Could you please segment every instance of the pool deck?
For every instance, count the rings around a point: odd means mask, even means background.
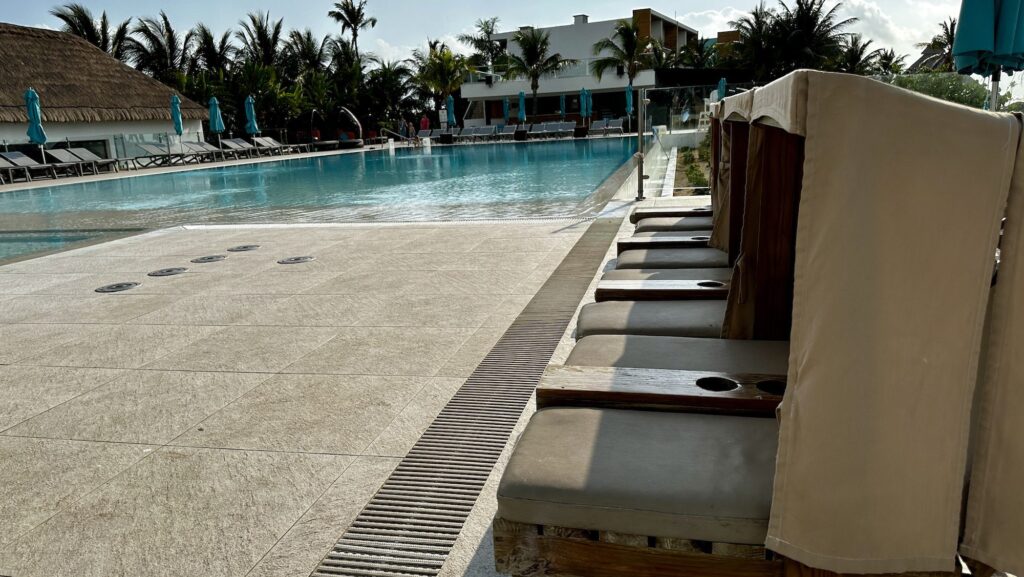
[[[0,267],[0,495],[0,575],[106,577],[121,575],[307,577],[429,423],[525,306],[585,230],[587,222],[550,220],[479,223],[181,227],[153,232]],[[142,281],[140,287],[117,294],[97,294],[96,287],[123,281]],[[164,278],[147,278],[149,270],[186,266],[188,273]],[[282,266],[277,259],[312,254],[314,262]],[[231,255],[222,262],[191,264],[190,259],[211,254]],[[257,251],[230,253],[224,249],[241,244],[261,244]],[[480,536],[466,528],[474,550]]]

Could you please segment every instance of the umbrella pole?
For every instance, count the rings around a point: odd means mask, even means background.
[[[992,84],[989,109],[994,112],[998,112],[999,102],[999,89],[1001,77],[1001,68],[997,68],[992,76]]]

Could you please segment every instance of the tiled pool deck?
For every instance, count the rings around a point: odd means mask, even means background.
[[[109,577],[115,575],[222,576],[307,576],[369,497],[543,283],[587,226],[570,220],[513,223],[184,228],[166,230],[0,267],[0,464],[0,575]],[[122,294],[96,294],[94,288],[119,281],[142,281],[142,286]],[[167,278],[147,278],[148,270],[187,265],[191,272]],[[226,261],[191,265],[189,259],[210,254],[230,254]],[[312,263],[279,266],[277,259],[302,255],[316,256]],[[259,243],[257,252],[226,253],[226,247]]]

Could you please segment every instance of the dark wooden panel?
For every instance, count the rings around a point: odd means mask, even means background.
[[[617,244],[618,255],[627,250],[632,250],[641,249],[645,250],[667,248],[706,248],[711,236],[701,235],[697,235],[685,236],[681,234],[676,236],[638,237],[632,237],[619,240]]]
[[[782,398],[776,389],[785,387],[786,377],[782,375],[739,374],[653,369],[567,366],[551,366],[546,371],[536,392],[538,409],[559,406],[580,406],[609,408],[654,410],[674,412],[699,412],[773,417]]]
[[[727,297],[730,283],[726,281],[706,280],[603,280],[598,283],[595,293],[596,302],[613,301],[694,300],[723,300]]]

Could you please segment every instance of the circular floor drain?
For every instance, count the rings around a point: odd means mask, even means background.
[[[278,264],[296,264],[303,263],[315,260],[315,258],[311,256],[301,256],[297,257],[292,257],[284,259],[278,261]]]
[[[190,262],[199,264],[206,263],[216,262],[221,261],[227,258],[225,255],[213,255],[209,256],[206,256],[193,259]]]
[[[172,268],[167,268],[158,270],[148,273],[148,276],[153,277],[163,277],[176,275],[181,274],[188,271],[188,269],[183,267],[176,267]]]
[[[261,245],[241,245],[226,249],[230,252],[244,252],[253,251],[259,249]]]
[[[141,283],[135,282],[122,282],[108,285],[95,289],[95,292],[100,293],[115,293],[131,289],[140,286]]]

